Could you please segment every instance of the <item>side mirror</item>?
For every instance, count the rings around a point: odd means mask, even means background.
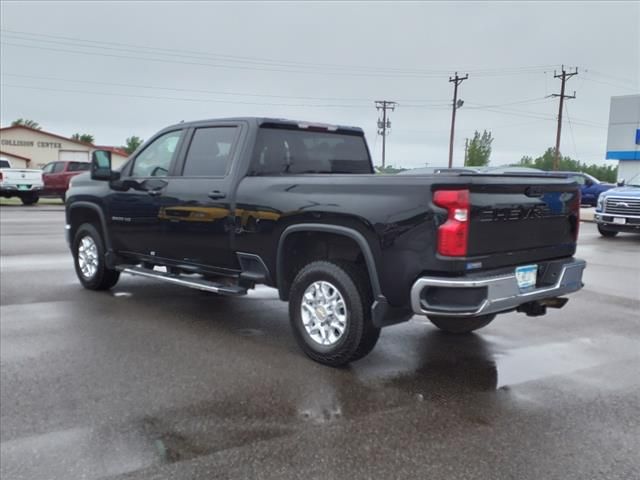
[[[619,181],[618,180],[617,185],[619,187],[621,187],[625,185],[625,181],[624,179]]]
[[[594,182],[592,180],[588,179],[585,180],[585,185],[586,187],[590,187],[593,186]]]
[[[104,150],[95,150],[92,152],[91,163],[91,176],[92,180],[109,181],[113,179],[113,173],[111,167],[111,152]]]

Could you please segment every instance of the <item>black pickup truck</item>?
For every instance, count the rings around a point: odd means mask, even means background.
[[[290,319],[297,342],[312,359],[335,367],[361,358],[373,350],[382,327],[408,320],[415,314],[427,315],[436,326],[451,333],[465,333],[486,326],[497,314],[516,310],[533,316],[545,314],[547,307],[561,308],[567,300],[561,296],[580,289],[585,262],[574,258],[579,225],[580,188],[564,178],[466,173],[406,176],[376,175],[362,129],[264,118],[234,118],[176,124],[159,132],[136,151],[120,171],[112,171],[109,151],[94,151],[90,172],[73,178],[66,200],[66,230],[79,280],[86,288],[97,290],[113,288],[123,272],[226,295],[242,295],[259,283],[277,288],[281,299],[289,302]]]

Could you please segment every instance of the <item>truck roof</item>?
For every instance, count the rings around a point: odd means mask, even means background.
[[[299,127],[303,125],[314,127],[324,127],[332,131],[346,131],[353,133],[364,134],[363,130],[359,127],[330,124],[323,123],[279,118],[259,117],[228,117],[222,118],[205,119],[186,122],[182,122],[170,126],[165,129],[172,129],[176,127],[195,126],[199,126],[215,122],[235,122],[242,121],[251,123],[258,127],[266,124],[275,125]]]

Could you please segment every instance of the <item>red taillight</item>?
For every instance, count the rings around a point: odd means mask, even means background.
[[[0,181],[4,180],[3,179],[3,174],[4,173],[0,172]]]
[[[445,256],[466,256],[468,239],[470,207],[469,200],[469,190],[439,190],[434,193],[433,201],[438,206],[447,209],[448,213],[447,221],[439,227],[437,249],[439,254]]]

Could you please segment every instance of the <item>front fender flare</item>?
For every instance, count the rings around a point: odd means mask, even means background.
[[[72,211],[79,208],[90,209],[96,213],[100,221],[104,244],[107,251],[112,251],[112,245],[104,213],[100,207],[94,203],[85,201],[75,201],[68,206],[66,212],[67,223],[70,225],[70,220]],[[69,241],[73,241],[72,237]]]

